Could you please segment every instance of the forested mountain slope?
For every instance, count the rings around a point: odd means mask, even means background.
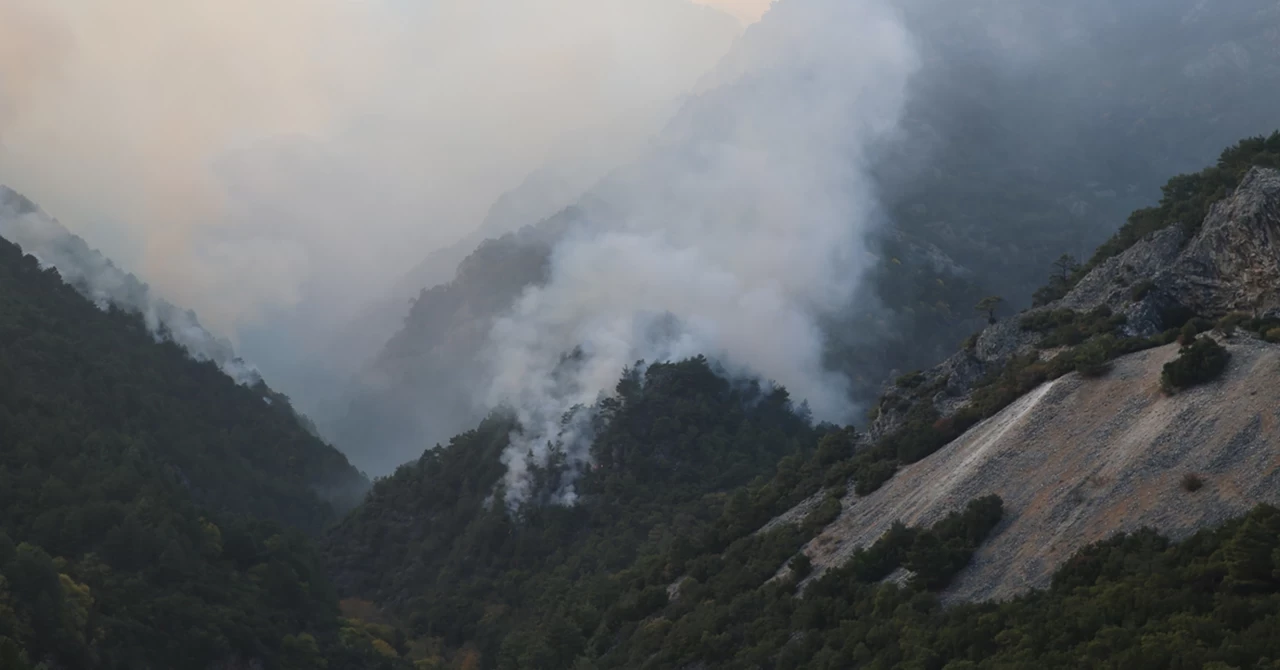
[[[1157,200],[1159,186],[1172,174],[1198,169],[1224,145],[1240,137],[1273,130],[1280,97],[1280,53],[1275,48],[1280,12],[1263,0],[1209,6],[1197,0],[1026,6],[1009,13],[1006,1],[975,2],[965,12],[941,11],[932,0],[903,3],[907,23],[921,46],[924,65],[912,82],[901,138],[876,149],[872,166],[888,223],[871,241],[876,258],[869,268],[850,266],[849,282],[866,277],[862,294],[826,325],[829,364],[851,379],[851,403],[871,404],[892,372],[929,366],[949,355],[957,343],[982,323],[971,307],[984,296],[999,292],[1013,308],[1025,307],[1063,252],[1082,259],[1123,224],[1128,213]],[[556,227],[528,222],[535,229],[488,242],[469,259],[452,282],[424,291],[407,315],[403,328],[352,386],[353,402],[331,428],[338,442],[361,434],[360,451],[382,469],[471,425],[484,413],[473,400],[475,381],[485,374],[479,355],[492,320],[508,310],[525,286],[543,281]],[[612,192],[624,191],[630,174],[661,174],[664,163],[702,141],[733,116],[733,78],[690,101],[644,160],[621,169],[581,200],[575,217],[585,226],[609,223]],[[1033,44],[1009,47],[991,35],[1013,22]],[[1083,22],[1089,29],[1080,35],[1063,30]],[[443,399],[448,411],[431,411]]]
[[[403,461],[404,450],[383,448],[387,445],[425,445],[423,439],[438,441],[477,423],[484,415],[476,398],[484,391],[478,371],[484,367],[481,354],[493,317],[509,308],[531,280],[546,275],[553,238],[578,219],[578,211],[571,208],[539,225],[484,242],[459,265],[454,281],[421,290],[404,321],[406,326],[384,344],[373,363],[350,382],[348,403],[328,426],[336,442],[349,448],[364,469],[375,473],[390,472]]]
[[[1277,308],[1280,172],[1280,135],[1247,140],[1224,152],[1218,166],[1170,180],[1160,206],[1139,211],[1088,267],[1051,284],[1058,300],[986,327],[941,366],[898,378],[868,432],[809,423],[780,392],[747,391],[718,377],[705,359],[656,365],[625,372],[613,397],[603,401],[575,506],[553,505],[568,468],[556,463],[536,475],[544,494],[508,511],[503,493],[503,454],[515,425],[498,415],[376,484],[369,500],[326,537],[325,555],[342,592],[374,601],[406,624],[412,654],[428,668],[758,668],[1267,667],[1280,656],[1280,511],[1258,503],[1275,500],[1274,410],[1264,397],[1280,338]],[[1043,587],[1002,603],[955,602],[1022,592]],[[1176,545],[1148,525],[1184,540]]]
[[[159,337],[180,344],[195,359],[213,361],[230,376],[242,384],[255,385],[262,380],[256,369],[238,357],[230,343],[206,330],[192,311],[181,309],[153,293],[149,286],[123,270],[21,194],[0,184],[0,236],[22,247],[24,252],[37,258],[43,266],[56,268],[64,281],[72,285],[86,297],[99,306],[113,305],[126,311],[140,315],[150,330]]]
[[[272,667],[316,668],[325,654],[344,667],[377,667],[372,639],[362,633],[343,641],[336,599],[305,535],[319,532],[368,485],[340,453],[308,432],[285,400],[262,385],[240,386],[210,361],[198,362],[172,341],[158,340],[140,315],[97,306],[10,241],[0,240],[0,666],[19,668],[47,660],[46,667],[135,669]]]
[[[578,505],[550,504],[565,487],[563,463],[538,472],[529,503],[509,512],[504,500],[502,455],[515,425],[500,414],[377,482],[365,503],[328,534],[325,555],[344,594],[372,599],[406,618],[415,634],[429,640],[443,657],[475,647],[489,663],[503,653],[507,667],[522,667],[523,638],[553,629],[576,638],[570,657],[556,650],[565,666],[584,649],[583,627],[603,616],[621,623],[651,610],[670,578],[669,554],[683,558],[731,544],[781,509],[818,485],[814,451],[817,431],[793,411],[785,390],[730,384],[703,358],[627,371],[618,384],[616,398],[604,401],[594,422],[593,466],[574,486]],[[770,476],[781,458],[786,472],[765,497],[724,494],[761,476]],[[842,443],[835,437],[822,458],[832,458]],[[644,594],[626,595],[637,584],[646,584]]]

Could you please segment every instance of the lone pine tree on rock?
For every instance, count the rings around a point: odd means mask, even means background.
[[[997,321],[995,313],[998,308],[1005,300],[998,296],[989,296],[984,298],[975,306],[975,310],[987,314],[989,324],[995,324]]]

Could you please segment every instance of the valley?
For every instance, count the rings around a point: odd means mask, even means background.
[[[52,204],[0,185],[0,670],[753,670],[1089,668],[1280,669],[1280,169],[1280,10],[1273,1],[1134,0],[1013,8],[1001,0],[946,6],[936,0],[778,0],[765,11],[731,3],[545,6],[513,2],[422,14],[377,3],[409,36],[425,15],[461,32],[413,56],[424,60],[505,34],[504,47],[467,66],[484,75],[521,60],[517,36],[557,47],[525,58],[537,77],[421,79],[425,108],[369,50],[335,70],[283,58],[248,21],[191,23],[192,49],[224,67],[203,77],[299,85],[273,89],[195,115],[176,99],[139,117],[171,151],[118,152],[135,119],[102,113],[100,135],[74,133],[60,114],[41,125],[24,105],[48,87],[93,97],[88,68],[59,38],[99,55],[80,10],[0,7],[0,175],[54,195]],[[505,146],[424,142],[410,115],[428,109],[471,140],[497,128]],[[299,40],[334,17],[265,0]],[[503,193],[478,218],[450,218],[472,188]],[[47,166],[108,147],[113,174],[71,160],[51,187]],[[158,78],[168,60],[108,61],[106,88],[150,61]],[[592,143],[645,126],[655,130],[629,151]],[[417,208],[422,237],[386,238],[406,220],[379,219]],[[696,84],[672,99],[668,79],[638,77],[658,65]],[[695,45],[700,69],[686,72],[663,45]],[[266,145],[253,145],[247,118],[281,123]],[[351,110],[309,109],[325,96],[361,99]],[[58,52],[39,73],[10,56]],[[194,138],[226,121],[231,128],[208,149]],[[191,9],[178,6],[155,26],[183,25]],[[128,265],[96,248],[101,240],[132,253]],[[263,57],[261,72],[234,67],[247,52]],[[429,225],[459,233],[421,246]],[[678,30],[660,20],[666,10],[695,22]],[[336,86],[314,99],[301,93],[320,80]],[[464,98],[465,79],[494,97]]]

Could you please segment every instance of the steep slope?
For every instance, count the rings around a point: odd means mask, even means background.
[[[564,463],[535,472],[529,503],[511,511],[505,505],[504,465],[514,423],[498,415],[376,482],[367,501],[327,535],[325,552],[342,594],[376,601],[410,622],[411,633],[446,657],[478,649],[486,666],[564,668],[595,645],[604,644],[617,627],[649,615],[672,577],[665,563],[673,551],[681,560],[729,545],[801,495],[792,495],[793,486],[807,492],[817,486],[817,461],[799,470],[813,455],[816,430],[792,410],[785,390],[763,390],[756,384],[732,384],[717,374],[705,359],[655,365],[623,374],[616,397],[603,401],[593,425],[592,453],[595,465],[573,484],[577,505],[547,504],[561,497],[568,471]],[[758,477],[774,475],[774,464],[785,456],[792,466],[768,496],[725,495]],[[540,652],[545,634],[560,636],[540,662],[520,660]],[[792,538],[778,561],[799,548]],[[595,630],[602,616],[611,621],[604,630]],[[625,595],[638,584],[645,594]]]
[[[252,386],[261,381],[261,377],[253,367],[237,357],[229,342],[212,334],[202,327],[193,312],[181,309],[152,294],[149,287],[121,269],[68,230],[24,196],[0,184],[0,236],[22,247],[24,252],[35,257],[45,266],[57,268],[61,277],[100,307],[110,304],[141,315],[149,328],[159,337],[179,344],[198,360],[211,360],[238,382]]]
[[[928,458],[903,469],[883,487],[866,497],[847,496],[841,517],[821,532],[805,549],[818,572],[845,563],[855,548],[872,544],[897,520],[912,526],[930,525],[970,499],[996,493],[1004,500],[1007,522],[975,554],[971,566],[960,574],[947,596],[956,600],[1002,600],[1034,588],[1048,588],[1053,573],[1081,548],[1120,533],[1152,528],[1173,539],[1183,539],[1197,531],[1241,515],[1260,503],[1280,504],[1279,415],[1270,390],[1280,363],[1280,346],[1242,337],[1228,343],[1231,364],[1222,380],[1168,398],[1160,389],[1161,367],[1177,355],[1177,344],[1120,357],[1105,379],[1087,379],[1076,373],[1044,384]],[[1183,480],[1189,474],[1202,478],[1203,489],[1185,491]]]
[[[242,387],[209,362],[199,363],[173,342],[157,341],[140,316],[111,307],[102,309],[84,299],[52,269],[45,270],[13,244],[0,239],[0,270],[3,274],[0,333],[6,345],[2,355],[5,384],[2,390],[11,439],[48,440],[46,417],[56,416],[61,430],[84,439],[92,435],[133,444],[157,458],[205,505],[238,513],[252,513],[316,532],[332,517],[330,498],[354,503],[364,485],[363,479],[339,452],[307,432],[291,409],[265,386]]]
[[[922,47],[925,66],[914,82],[901,140],[880,148],[872,165],[892,225],[871,242],[877,258],[868,270],[866,288],[842,315],[826,324],[830,365],[851,378],[851,403],[868,404],[878,395],[881,380],[901,371],[933,365],[980,323],[971,308],[981,297],[1000,291],[1012,306],[1021,307],[1063,251],[1082,256],[1110,235],[1130,211],[1152,201],[1167,175],[1201,166],[1221,146],[1241,136],[1272,130],[1280,55],[1274,49],[1274,33],[1280,21],[1273,3],[1252,0],[1209,11],[1196,0],[1117,7],[1102,2],[1038,7],[1011,14],[1003,2],[978,2],[960,19],[925,0],[902,5]],[[521,291],[505,281],[491,288],[484,277],[499,272],[521,286],[542,282],[544,267],[531,261],[517,277],[492,253],[472,256],[473,272],[453,278],[451,292],[482,296],[488,312],[422,306],[411,311],[401,331],[354,386],[362,389],[333,430],[339,442],[366,433],[372,460],[391,464],[472,424],[482,411],[471,406],[472,382],[486,373],[470,349],[457,356],[448,342],[482,339],[488,321],[508,309]],[[631,175],[660,175],[665,161],[678,160],[732,117],[732,59],[752,57],[745,45],[730,60],[718,83],[690,102],[654,145],[659,148],[593,190],[581,204],[589,225],[607,225]],[[1029,40],[1043,33],[1045,45],[1005,47],[990,34],[1020,20]],[[439,363],[402,364],[405,341],[419,351],[440,350]],[[1097,29],[1086,35],[1063,39],[1053,27],[1075,21]],[[1035,55],[1035,68],[1016,67],[1029,51]],[[863,276],[859,268],[850,268],[851,283]]]
[[[460,264],[487,240],[498,240],[533,222],[541,221],[565,209],[579,197],[583,189],[575,186],[577,179],[551,167],[545,167],[530,174],[519,186],[505,193],[495,201],[478,227],[455,243],[432,252],[391,286],[381,298],[367,305],[347,324],[326,337],[309,357],[338,362],[341,372],[350,377],[370,370],[369,364],[393,335],[402,330],[406,320],[405,306],[416,301],[424,290],[448,284],[457,277]],[[351,398],[340,395],[347,389],[338,388],[325,404],[332,405],[337,413],[346,411]],[[454,430],[441,434],[452,435],[458,431]]]
[[[326,655],[350,668],[384,667],[367,636],[358,631],[342,638],[337,602],[303,532],[316,533],[335,517],[335,505],[349,506],[368,484],[340,453],[309,433],[283,399],[261,384],[241,386],[210,361],[195,361],[188,351],[149,329],[142,315],[94,303],[12,243],[0,237],[0,490],[0,665],[21,670],[31,666],[122,669],[270,667],[313,668]]]
[[[545,276],[553,237],[578,220],[578,212],[571,208],[536,227],[530,227],[485,242],[459,265],[454,281],[422,290],[413,302],[403,328],[384,345],[371,365],[350,382],[348,403],[337,420],[328,426],[336,442],[346,447],[362,468],[373,473],[391,472],[407,458],[475,425],[485,415],[478,397],[483,391],[484,349],[492,322],[512,304],[530,282]]]
[[[326,555],[344,592],[370,598],[408,619],[421,660],[451,668],[750,668],[1267,667],[1280,653],[1280,510],[1259,503],[1275,500],[1280,466],[1269,383],[1280,361],[1280,323],[1270,303],[1280,279],[1273,271],[1280,214],[1280,173],[1268,167],[1279,135],[1234,146],[1213,169],[1171,180],[1160,207],[1134,215],[1146,237],[1123,230],[1081,277],[1059,278],[1064,299],[988,326],[942,366],[896,379],[868,432],[805,425],[776,393],[758,405],[715,376],[705,361],[655,365],[643,376],[629,370],[595,416],[593,447],[574,508],[559,506],[555,495],[532,495],[527,506],[504,510],[503,475],[512,422],[497,416],[380,482],[368,502],[327,537]],[[557,491],[568,468],[553,462],[534,476],[540,491]]]
[[[1158,207],[1137,211],[1126,225],[1062,291],[1066,294],[1058,301],[992,325],[971,337],[964,349],[937,366],[913,375],[909,382],[889,388],[878,404],[869,433],[875,441],[923,419],[961,418],[967,427],[992,413],[974,404],[1006,404],[1030,388],[1022,388],[1015,395],[983,398],[974,392],[989,384],[981,383],[1042,361],[1041,349],[1079,345],[1094,334],[1110,333],[1121,339],[1101,344],[1107,354],[1151,346],[1145,338],[1155,338],[1168,329],[1181,327],[1190,317],[1216,318],[1237,312],[1257,320],[1277,317],[1275,297],[1280,274],[1276,264],[1280,216],[1280,174],[1274,166],[1280,165],[1280,132],[1269,137],[1248,139],[1223,152],[1219,164],[1200,173],[1175,177],[1165,188],[1165,197]],[[1069,372],[1077,362],[1071,357],[1061,358],[1059,368]],[[1044,378],[1044,365],[1033,369]]]
[[[1244,323],[1271,338],[1280,286],[1280,170],[1248,164],[1273,162],[1280,153],[1280,135],[1247,141],[1226,152],[1219,166],[1198,176],[1207,183],[1227,166],[1236,172],[1225,189],[1175,189],[1196,179],[1174,179],[1163,207],[1172,211],[1208,212],[1201,220],[1173,220],[1092,269],[1059,301],[986,328],[968,348],[937,367],[902,380],[882,400],[862,457],[911,464],[894,475],[892,465],[847,495],[843,514],[807,548],[819,569],[843,564],[854,548],[872,543],[896,520],[926,525],[968,498],[994,492],[1002,496],[1014,521],[978,553],[975,565],[958,583],[953,598],[1006,597],[1029,588],[1046,586],[1053,570],[1075,550],[1115,533],[1150,526],[1175,538],[1241,513],[1258,502],[1273,502],[1278,454],[1270,447],[1275,418],[1265,390],[1280,355],[1273,346],[1248,335],[1228,342],[1231,363],[1224,380],[1168,398],[1160,392],[1164,365],[1179,354],[1166,344],[1176,336],[1186,342],[1224,316],[1223,334]],[[1192,498],[1178,490],[1180,477],[1199,473],[1210,485]],[[1078,368],[1094,377],[1110,371],[1102,380],[1062,375]],[[1248,161],[1233,165],[1242,148],[1252,148]],[[904,457],[903,444],[917,445]]]

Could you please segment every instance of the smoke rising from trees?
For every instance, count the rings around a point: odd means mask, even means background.
[[[494,379],[487,402],[512,406],[522,425],[506,455],[508,504],[518,504],[529,491],[529,470],[563,454],[571,468],[589,461],[582,413],[613,387],[622,368],[638,360],[664,361],[706,353],[735,372],[773,379],[807,402],[818,420],[846,421],[853,413],[842,376],[824,368],[821,318],[845,307],[857,286],[857,276],[869,263],[864,241],[880,220],[867,163],[871,148],[893,134],[902,111],[908,80],[918,63],[911,39],[894,9],[879,0],[833,0],[775,5],[767,21],[750,30],[720,75],[727,83],[706,93],[695,107],[714,119],[680,118],[664,137],[664,146],[640,169],[625,171],[603,190],[609,206],[587,211],[582,224],[554,247],[549,282],[526,291],[513,310],[492,328],[490,352]],[[558,499],[573,501],[572,476]]]

